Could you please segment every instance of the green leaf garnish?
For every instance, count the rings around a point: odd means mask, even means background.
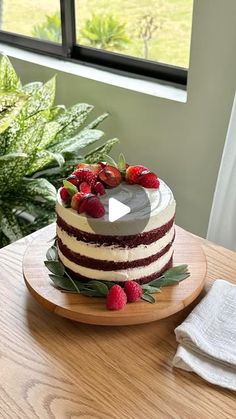
[[[150,294],[143,293],[141,298],[146,301],[152,304],[156,302],[155,298]]]
[[[126,161],[123,153],[120,153],[118,160],[118,168],[121,172],[125,172],[126,170]]]
[[[68,181],[67,180],[63,180],[63,184],[64,186],[67,190],[71,196],[72,197],[75,193],[79,192],[78,191],[77,187]]]
[[[114,159],[110,156],[106,154],[104,154],[103,157],[106,162],[110,165],[117,168],[117,164]]]

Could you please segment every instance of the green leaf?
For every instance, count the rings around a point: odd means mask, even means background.
[[[21,88],[21,84],[20,80],[15,71],[10,61],[7,56],[3,56],[0,61],[0,90],[6,90],[10,91],[13,90],[17,90]]]
[[[154,303],[156,302],[155,298],[150,294],[143,293],[141,298],[146,301],[153,304]]]
[[[23,179],[21,184],[22,190],[21,192],[25,194],[25,196],[31,197],[31,199],[40,202],[51,202],[53,205],[56,201],[56,190],[54,186],[49,182],[45,179],[41,178],[35,179],[25,179],[27,178]]]
[[[17,219],[17,218],[10,207],[10,206],[6,205],[2,205],[0,211],[0,231],[8,238],[10,242],[13,242],[21,238],[23,235],[22,229]]]
[[[21,118],[24,120],[37,113],[44,110],[48,109],[48,107],[52,106],[55,98],[55,80],[56,82],[55,76],[43,85],[39,85],[39,87],[34,89],[25,104],[21,112]]]
[[[18,115],[27,99],[27,97],[25,94],[17,92],[12,92],[0,91],[0,134],[6,130],[13,121],[17,115]]]
[[[146,285],[142,285],[143,294],[144,293],[151,293],[149,294],[153,293],[157,293],[161,292],[161,289],[157,287],[152,286],[148,284],[144,284]]]
[[[54,246],[53,246],[47,250],[46,256],[47,260],[51,260],[56,261],[58,260],[58,255],[57,248]]]
[[[118,168],[121,172],[125,172],[126,170],[126,161],[123,153],[120,153],[118,160]]]
[[[77,187],[68,181],[67,180],[63,180],[63,184],[64,186],[72,197],[75,193],[79,192],[78,191]]]
[[[72,292],[78,293],[78,289],[76,289],[74,285],[67,277],[60,275],[49,274],[50,279],[53,281],[54,285],[58,288]]]
[[[102,138],[104,134],[102,131],[93,129],[95,130],[84,130],[80,132],[77,136],[71,138],[65,139],[65,140],[53,145],[50,149],[52,151],[59,152],[65,155],[69,153],[71,155],[77,156],[78,152],[82,149],[94,143]]]
[[[110,165],[117,168],[117,165],[113,158],[108,155],[104,154],[103,157],[104,161],[108,163]]]
[[[70,138],[74,136],[77,132],[78,128],[84,123],[87,117],[94,107],[85,103],[80,103],[73,106],[64,112],[59,115],[55,120],[55,121],[61,125],[61,129],[57,135],[55,143],[60,142],[66,138]]]
[[[104,155],[108,155],[115,144],[119,143],[119,140],[116,138],[108,140],[105,144],[104,144],[101,146],[94,149],[84,156],[86,162],[91,164],[96,163],[103,160]]]
[[[106,284],[97,280],[91,280],[85,285],[89,288],[95,292],[97,292],[98,296],[106,296],[108,292],[108,288]]]
[[[103,123],[103,120],[107,118],[110,115],[107,113],[105,113],[101,115],[93,121],[88,125],[87,124],[86,129],[93,129],[97,127],[102,121]]]
[[[45,266],[55,275],[59,276],[63,276],[65,271],[65,269],[61,262],[53,260],[48,260],[44,261]]]

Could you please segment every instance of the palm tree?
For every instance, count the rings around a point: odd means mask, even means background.
[[[32,35],[37,38],[41,39],[59,43],[61,42],[61,20],[59,12],[57,12],[51,15],[47,15],[45,20],[42,24],[33,26]]]
[[[121,23],[117,18],[110,14],[100,15],[93,14],[90,19],[86,20],[85,24],[80,33],[85,42],[92,46],[92,47],[106,49],[104,50],[118,51],[122,50],[129,43],[129,39],[125,31],[125,24]]]

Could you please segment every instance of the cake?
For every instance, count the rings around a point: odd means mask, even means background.
[[[142,166],[133,166],[144,169],[130,171],[133,176],[122,173],[117,182],[106,183],[105,175],[99,175],[99,171],[103,170],[105,166],[99,166],[99,170],[87,165],[79,166],[77,170],[58,192],[56,205],[57,221],[57,238],[58,256],[72,278],[86,281],[91,280],[102,280],[122,284],[129,280],[134,280],[141,284],[147,283],[156,278],[172,266],[173,250],[173,243],[175,234],[174,223],[176,204],[171,190],[162,180],[149,176],[154,174]],[[130,212],[114,222],[109,221],[109,201],[111,197],[130,207]],[[85,173],[93,172],[94,176],[84,176],[76,178],[78,171]],[[91,217],[86,211],[86,204],[90,199]],[[71,180],[72,191],[68,189],[68,184]],[[100,189],[100,193],[96,195],[95,191]],[[97,204],[98,211],[96,214],[95,209]],[[105,191],[103,187],[110,186]],[[118,169],[113,168],[111,173]],[[72,196],[72,202],[68,204]],[[107,165],[107,170],[111,167]]]

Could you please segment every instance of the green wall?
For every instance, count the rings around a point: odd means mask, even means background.
[[[69,105],[79,101],[85,101],[96,106],[95,114],[108,110],[110,114],[109,118],[102,126],[108,137],[118,137],[121,141],[121,147],[130,162],[148,165],[171,186],[177,200],[177,223],[188,230],[202,236],[206,235],[208,222],[215,185],[236,86],[236,51],[235,47],[236,33],[236,0],[195,0],[191,54],[188,87],[188,99],[186,104],[131,91],[63,72],[57,72],[57,102]],[[13,62],[24,82],[35,79],[46,80],[54,74],[55,70],[20,60],[15,58]]]

